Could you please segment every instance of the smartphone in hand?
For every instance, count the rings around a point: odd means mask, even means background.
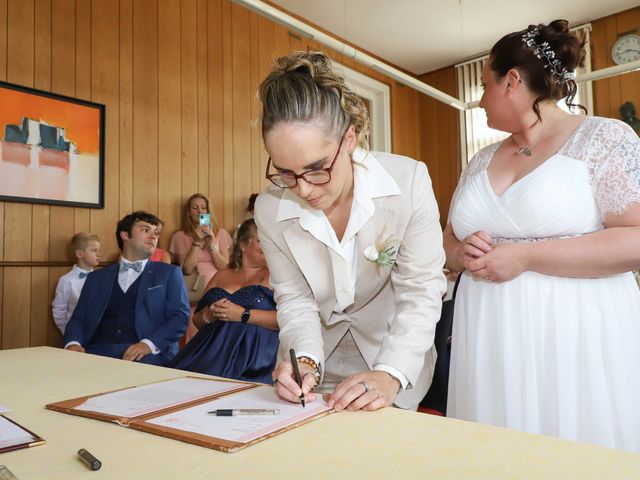
[[[205,213],[203,214],[199,214],[199,224],[202,225],[206,225],[210,226],[211,224],[211,217],[209,213]]]
[[[209,227],[207,234],[207,235],[211,235],[210,231],[211,225],[211,215],[208,213],[202,213],[204,214],[199,214],[199,225]]]

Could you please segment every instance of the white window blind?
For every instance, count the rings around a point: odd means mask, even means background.
[[[460,113],[461,149],[461,157],[462,169],[466,166],[470,159],[480,150],[486,146],[506,138],[510,134],[487,127],[486,114],[482,108],[476,107]],[[472,102],[479,101],[483,92],[481,77],[482,69],[489,56],[485,55],[456,65],[459,97],[463,102]],[[571,29],[584,37],[586,55],[584,67],[576,71],[577,76],[591,71],[591,64],[589,39],[590,23]],[[573,103],[584,105],[590,114],[592,110],[592,93],[591,82],[578,83],[578,90]],[[559,105],[567,111],[565,103],[560,100]],[[574,109],[574,114],[581,111]]]

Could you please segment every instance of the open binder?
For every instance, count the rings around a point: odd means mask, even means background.
[[[305,408],[278,399],[272,387],[259,384],[243,383],[229,380],[194,377],[183,377],[174,379],[71,399],[46,405],[47,409],[112,422],[122,426],[230,453],[284,432],[327,414],[332,411],[323,401],[313,402]],[[238,416],[226,417],[212,416],[207,412],[218,409],[235,409],[240,408],[276,408],[279,415],[250,417]]]
[[[44,439],[24,427],[18,423],[0,414],[0,453],[36,446],[42,445],[46,443]]]

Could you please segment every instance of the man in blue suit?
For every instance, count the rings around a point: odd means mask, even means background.
[[[120,262],[90,273],[87,278],[76,308],[67,326],[64,337],[66,349],[164,366],[175,356],[178,350],[178,342],[187,327],[190,312],[188,297],[180,269],[175,266],[149,260],[158,242],[158,227],[160,220],[152,214],[137,210],[118,221],[116,236],[122,254]]]

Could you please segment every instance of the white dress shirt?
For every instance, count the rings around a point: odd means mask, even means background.
[[[66,327],[75,309],[87,276],[92,271],[81,269],[78,265],[74,265],[72,269],[60,278],[57,285],[54,299],[52,303],[52,314],[55,323],[64,336]],[[83,274],[81,279],[81,273]]]
[[[300,226],[321,242],[327,246],[330,255],[336,298],[335,313],[342,313],[354,302],[356,286],[357,265],[356,236],[360,230],[374,214],[375,206],[372,199],[387,196],[401,194],[400,188],[378,161],[363,150],[357,149],[353,153],[354,167],[354,188],[352,204],[349,220],[343,238],[339,241],[333,228],[323,211],[309,208],[297,208]],[[407,387],[409,381],[401,372],[389,365],[375,364],[372,369],[387,372],[399,380],[403,389]],[[290,218],[292,212],[285,206],[278,213],[278,221],[281,216]],[[297,356],[308,356],[318,362],[316,356],[303,352],[297,352]],[[295,193],[286,190],[283,195],[283,199]],[[300,205],[298,201],[289,203],[294,208]]]

